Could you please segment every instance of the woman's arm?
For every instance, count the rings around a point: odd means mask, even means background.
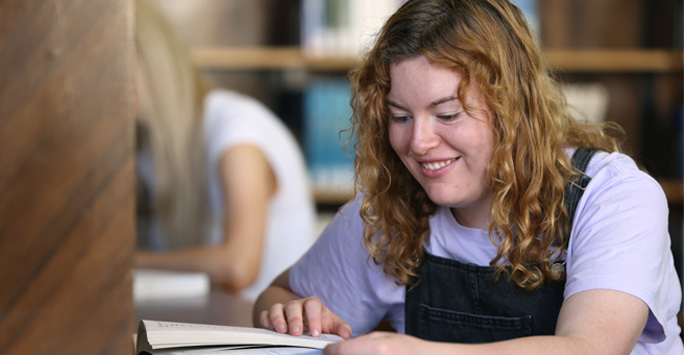
[[[253,309],[253,324],[282,333],[289,333],[293,335],[299,335],[308,332],[315,337],[323,333],[336,334],[346,339],[350,337],[352,333],[351,326],[323,305],[321,301],[314,297],[301,298],[291,290],[289,279],[290,268],[277,277],[273,282],[258,298]]]
[[[455,344],[424,341],[411,336],[388,333],[373,333],[352,340],[331,345],[325,349],[325,354],[412,354],[418,352],[422,353],[439,354],[443,353],[456,354],[629,354],[634,347],[648,319],[649,310],[645,303],[636,297],[622,292],[609,290],[591,290],[581,292],[567,299],[561,309],[555,336],[532,336],[485,344]]]
[[[221,179],[225,213],[223,243],[215,246],[202,246],[171,252],[155,253],[141,252],[136,255],[136,266],[201,271],[208,273],[212,282],[234,291],[245,288],[254,282],[259,272],[264,239],[268,202],[277,189],[277,182],[274,174],[264,155],[257,147],[250,145],[238,145],[227,150],[220,158],[218,169]]]

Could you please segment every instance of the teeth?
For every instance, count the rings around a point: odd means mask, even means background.
[[[422,166],[430,170],[436,170],[441,168],[449,164],[454,160],[452,159],[450,159],[445,161],[432,163],[423,163]]]

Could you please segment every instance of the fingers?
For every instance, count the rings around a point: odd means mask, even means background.
[[[324,307],[321,302],[316,299],[305,299],[303,307],[305,313],[309,331],[311,335],[316,337],[320,335],[322,330],[321,318],[322,308]]]
[[[285,320],[284,305],[279,303],[275,303],[268,311],[263,311],[261,317],[262,325],[268,329],[274,330],[280,333],[286,333],[288,329],[286,318]]]
[[[291,335],[295,335],[297,336],[302,334],[304,330],[303,312],[303,308],[301,300],[293,301],[287,303],[284,308],[285,312],[285,316],[287,320],[287,324],[289,325],[289,331]]]
[[[260,314],[259,321],[262,327],[267,328],[265,329],[275,330],[275,329],[269,318],[269,311],[263,310]]]
[[[305,326],[305,322],[310,325],[312,324],[315,330],[311,333],[315,336],[319,336],[321,331],[320,320],[321,308],[323,308],[322,302],[314,298],[305,298],[291,301],[285,304],[277,303],[271,306],[269,310],[260,312],[260,324],[265,328],[273,330],[280,333],[285,333],[289,332],[292,335],[299,335],[303,334]]]
[[[352,329],[350,325],[323,305],[321,301],[313,296],[302,300],[302,305],[304,312],[304,319],[308,327],[309,333],[313,336],[319,336],[321,333],[336,334],[347,340],[352,334]]]
[[[309,328],[312,335],[316,332],[318,336],[321,333],[326,333],[339,335],[344,339],[348,339],[352,334],[352,329],[350,325],[319,302],[317,303],[321,306],[317,308],[317,304],[313,304],[310,311],[307,309],[307,319],[309,323]]]
[[[314,297],[307,298],[294,300],[284,304],[279,303],[272,305],[268,311],[261,311],[259,320],[261,325],[265,328],[273,330],[280,333],[289,333],[292,335],[302,335],[306,330],[313,336],[318,336],[323,333],[337,334],[347,340],[352,334],[351,326],[324,306],[320,300]]]
[[[387,354],[397,355],[402,354],[431,353],[435,352],[425,347],[416,347],[415,338],[401,334],[381,332],[374,332],[369,334],[363,335],[351,340],[333,343],[326,346],[323,351],[325,355],[348,354],[353,354],[357,355],[368,354],[378,355]]]
[[[344,339],[348,339],[351,337],[352,333],[352,329],[350,325],[339,317],[336,318],[338,318],[338,322],[336,322],[333,326],[331,333],[336,334],[343,338]]]

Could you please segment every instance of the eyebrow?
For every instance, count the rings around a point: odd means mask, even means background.
[[[427,107],[428,108],[433,108],[439,105],[450,101],[457,100],[459,99],[455,96],[447,96],[449,97],[444,97],[436,100],[430,103]],[[409,111],[408,109],[397,103],[390,100],[387,100],[388,105],[393,106],[397,108],[405,111]]]

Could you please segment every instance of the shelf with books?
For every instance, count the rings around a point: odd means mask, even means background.
[[[547,60],[552,67],[559,70],[570,72],[613,73],[623,72],[630,73],[648,72],[655,73],[682,72],[684,67],[684,52],[680,51],[661,50],[653,49],[646,50],[642,49],[584,49],[580,50],[549,50],[545,52]]]
[[[344,76],[339,74],[348,70],[359,63],[359,58],[351,55],[311,55],[298,46],[264,46],[262,47],[200,47],[193,50],[193,57],[199,67],[204,70],[233,71],[285,71],[296,70],[327,73],[337,73],[340,82],[336,84],[329,82],[337,79],[328,79],[322,82],[309,83],[304,93],[304,97],[324,96],[338,99],[320,101],[318,106],[331,107],[339,107],[349,99],[344,95],[321,95],[325,92],[345,90],[343,86]],[[617,49],[604,50],[594,49],[566,50],[550,50],[546,52],[547,59],[552,67],[562,72],[574,74],[664,74],[681,73],[684,68],[683,52],[663,50]],[[321,186],[315,186],[314,193],[317,202],[325,204],[341,204],[353,197],[351,191],[332,191],[325,186],[331,185],[329,181]],[[670,204],[681,204],[683,199],[682,192],[682,180],[668,179],[662,181]],[[319,131],[315,136],[323,137],[330,142],[339,142],[336,131],[323,136]],[[340,108],[340,113],[336,115],[337,122],[347,119],[351,112],[345,112]],[[333,159],[319,157],[321,161],[340,161],[340,156]],[[320,150],[318,146],[314,147],[307,143],[310,151]],[[308,130],[305,116],[303,130]],[[316,111],[316,105],[312,105],[311,110]],[[310,152],[306,156],[310,158]]]
[[[192,50],[193,59],[201,69],[222,70],[296,70],[329,71],[345,71],[359,63],[359,57],[349,54],[326,54],[316,55],[310,54],[296,46],[270,46],[258,47],[197,47]],[[567,72],[601,73],[630,72],[636,73],[643,72],[663,73],[672,72],[682,72],[684,68],[684,52],[658,49],[586,49],[576,50],[565,49],[546,51],[547,60],[552,68]]]
[[[331,188],[324,186],[317,186],[313,188],[313,193],[315,201],[320,205],[337,206],[344,204],[354,198],[354,193],[352,184],[351,183],[347,185],[340,185],[339,188]]]
[[[347,70],[358,63],[358,58],[350,54],[340,55],[311,56],[307,54],[297,46],[268,46],[264,47],[201,47],[192,49],[192,57],[200,69],[221,70],[321,70],[332,71]]]

